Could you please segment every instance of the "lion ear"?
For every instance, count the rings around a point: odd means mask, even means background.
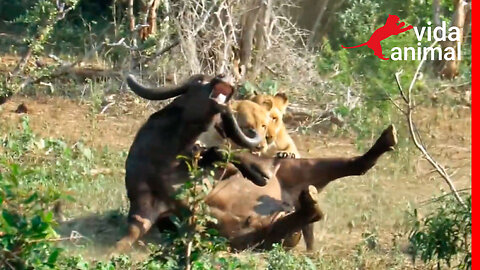
[[[273,104],[272,100],[268,99],[267,99],[263,101],[261,105],[268,111],[270,111],[272,109],[273,105]]]
[[[274,98],[278,103],[280,105],[280,109],[284,112],[286,109],[288,105],[288,98],[286,94],[284,93],[277,93],[274,97]]]

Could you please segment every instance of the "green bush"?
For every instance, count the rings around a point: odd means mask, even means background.
[[[28,170],[23,170],[19,164],[3,162],[0,166],[0,203],[2,210],[0,218],[0,265],[8,266],[12,269],[39,269],[53,267],[56,262],[61,250],[48,241],[54,237],[58,236],[53,228],[55,224],[52,212],[47,210],[49,205],[53,204],[55,200],[38,192],[25,191],[21,186],[22,179],[34,173],[34,171]]]
[[[188,166],[190,173],[190,180],[183,184],[177,191],[176,198],[184,202],[189,207],[181,210],[181,216],[174,216],[170,218],[176,228],[176,231],[166,231],[162,234],[163,238],[162,245],[158,246],[151,246],[152,253],[148,263],[162,263],[166,269],[171,269],[184,268],[188,262],[193,266],[197,265],[196,269],[206,269],[201,266],[208,262],[205,257],[227,249],[226,239],[220,237],[215,229],[209,228],[209,225],[217,222],[216,219],[209,215],[208,207],[205,202],[205,198],[209,191],[209,186],[213,186],[213,179],[212,174],[197,166],[198,159],[179,156]],[[205,178],[210,182],[208,185],[204,182]]]
[[[472,258],[471,249],[471,231],[472,227],[471,210],[471,194],[466,199],[466,208],[451,196],[445,196],[435,201],[436,208],[423,219],[419,219],[416,208],[413,213],[415,221],[409,237],[411,245],[411,249],[414,260],[418,255],[425,262],[433,261],[437,263],[437,269],[440,269],[442,263],[446,263],[447,267],[452,267],[452,261],[460,257],[460,263],[456,266],[460,269],[471,269],[471,262]]]
[[[115,159],[106,149],[102,152],[92,150],[80,142],[71,145],[62,140],[41,138],[31,130],[28,117],[22,117],[20,128],[0,138],[0,202],[2,206],[2,214],[0,221],[1,248],[0,261],[11,265],[16,269],[52,267],[59,269],[177,269],[185,267],[187,260],[187,247],[192,246],[188,257],[193,269],[210,269],[215,266],[224,269],[244,268],[251,264],[229,256],[218,256],[218,252],[227,250],[226,240],[218,235],[217,231],[209,228],[209,224],[217,222],[209,214],[204,199],[209,190],[202,180],[206,177],[213,181],[210,173],[199,168],[195,161],[181,156],[190,168],[191,178],[178,190],[177,198],[186,202],[189,208],[184,210],[182,215],[171,219],[176,227],[175,231],[162,233],[162,244],[158,246],[151,245],[151,254],[145,262],[135,262],[128,256],[118,256],[106,261],[90,262],[79,256],[62,256],[54,238],[58,237],[54,229],[55,223],[53,214],[50,210],[57,201],[74,200],[62,192],[73,189],[77,191],[85,186],[90,190],[95,188],[89,180],[92,169],[101,164],[107,167],[118,167],[117,160],[124,160],[126,154],[122,153]]]
[[[293,254],[289,252],[284,250],[281,245],[275,244],[272,249],[267,254],[267,265],[266,269],[271,270],[280,270],[287,269],[298,270],[296,269],[307,270],[309,269],[312,270],[317,268],[310,258],[306,257],[307,256]]]

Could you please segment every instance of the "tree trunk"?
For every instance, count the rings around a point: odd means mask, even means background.
[[[216,55],[216,60],[215,73],[219,73],[222,74],[226,72],[228,68],[232,63],[230,62],[232,58],[233,51],[232,50],[234,46],[233,42],[234,38],[234,29],[230,14],[231,14],[231,6],[225,4],[220,6],[220,7],[216,14],[215,28],[218,28],[221,32],[223,36],[223,44],[221,45],[222,49],[219,49],[214,52]]]
[[[440,74],[442,78],[449,79],[453,79],[458,75],[459,71],[460,60],[458,59],[462,56],[456,54],[458,46],[461,46],[463,38],[464,26],[465,21],[466,17],[466,11],[465,13],[466,6],[463,0],[455,0],[455,9],[452,20],[452,26],[458,27],[460,31],[459,35],[458,40],[454,41],[447,41],[442,43],[442,48],[446,48],[449,47],[454,48],[455,54],[455,60],[445,60],[442,68]]]
[[[160,5],[160,0],[154,0],[152,6],[150,7],[148,16],[147,20],[147,24],[148,24],[150,29],[150,33],[148,34],[156,34],[157,32],[157,12]]]
[[[135,28],[136,23],[135,20],[133,5],[134,4],[134,0],[129,0],[128,3],[128,9],[127,9],[129,24],[129,28],[131,36],[131,41],[133,46],[136,47],[137,45],[137,40]]]
[[[440,19],[441,9],[440,0],[433,0],[432,7],[433,5],[433,22],[435,27],[441,25]]]
[[[129,27],[130,31],[133,32],[135,28],[135,19],[133,10],[133,6],[134,0],[129,0],[128,5],[128,9]]]
[[[142,9],[145,13],[144,25],[140,30],[140,36],[142,40],[146,40],[149,36],[156,33],[157,31],[157,11],[160,5],[160,0],[150,0],[147,5],[145,5]]]
[[[271,9],[272,0],[262,1],[258,14],[258,19],[256,27],[255,36],[255,52],[256,52],[253,66],[252,67],[251,77],[252,79],[256,78],[258,74],[262,68],[263,58],[266,49],[267,37],[267,30],[270,23],[270,19]]]
[[[336,18],[336,11],[344,4],[345,0],[338,0],[335,2],[330,2],[330,3],[327,8],[329,11],[326,17],[324,13],[324,18],[320,28],[319,31],[318,37],[316,39],[320,41],[320,46],[323,42],[324,38],[328,33],[331,28],[330,29],[331,24],[335,22]]]
[[[469,3],[467,7],[467,9],[464,26],[463,39],[463,43],[467,42],[467,40],[470,34],[471,30],[471,3]]]
[[[242,34],[240,42],[240,68],[246,69],[248,72],[250,65],[251,57],[253,46],[253,40],[255,32],[255,28],[262,0],[256,1],[258,0],[252,0],[248,10],[244,16],[244,23],[242,29]]]
[[[308,47],[312,48],[316,40],[317,34],[319,31],[324,14],[326,9],[328,5],[329,0],[322,0],[315,22],[312,28],[310,37],[308,41]]]

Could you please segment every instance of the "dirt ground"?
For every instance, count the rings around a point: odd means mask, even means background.
[[[403,122],[395,123],[399,130],[399,135],[404,142],[395,153],[389,153],[382,157],[376,167],[363,176],[345,178],[330,184],[318,195],[326,217],[315,226],[316,254],[336,258],[346,258],[355,256],[359,246],[367,235],[375,235],[377,242],[376,256],[366,266],[382,265],[382,260],[391,259],[392,247],[405,226],[407,210],[418,206],[422,209],[422,203],[448,188],[408,140],[408,135]],[[14,112],[19,104],[24,103],[27,107],[31,125],[34,132],[44,137],[61,138],[69,142],[82,141],[91,147],[127,151],[139,127],[154,110],[154,106],[139,102],[130,96],[124,96],[121,103],[114,104],[103,113],[94,112],[89,104],[64,98],[40,97],[33,98],[15,97],[0,107],[0,124],[15,126],[19,124],[20,115]],[[458,189],[470,188],[471,183],[471,112],[468,106],[445,106],[444,107],[423,109],[417,113],[418,125],[428,148],[453,176]],[[306,135],[294,134],[293,136],[303,157],[348,156],[358,154],[355,138],[335,137],[331,134],[316,134]],[[93,206],[88,209],[77,209],[73,212],[77,219],[86,217],[82,224],[71,225],[80,231],[82,226],[89,227],[85,231],[94,226],[88,219],[89,214],[103,212],[105,217],[96,222],[112,222],[112,227],[96,233],[110,235],[110,240],[103,243],[107,246],[113,243],[123,219],[115,210],[107,211],[108,207],[125,207],[126,201],[123,185],[123,176],[119,175],[119,179],[108,188],[116,191],[107,196],[119,198],[109,198],[120,203],[102,203],[102,209],[97,209]],[[404,249],[405,242],[400,241],[400,250]],[[92,253],[98,255],[98,250],[89,248]],[[302,252],[305,247],[301,246],[296,249]],[[95,239],[98,234],[90,234]],[[401,256],[401,260],[409,260]]]

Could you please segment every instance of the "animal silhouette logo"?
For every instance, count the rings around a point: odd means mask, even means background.
[[[368,41],[362,44],[355,46],[350,47],[346,47],[342,45],[342,48],[349,49],[361,47],[366,46],[373,50],[375,55],[381,59],[386,60],[390,60],[387,58],[383,55],[382,47],[380,42],[385,39],[393,35],[397,35],[401,33],[405,32],[413,28],[412,25],[405,27],[405,22],[398,23],[400,19],[398,16],[389,14],[385,25],[379,28],[373,33]]]

